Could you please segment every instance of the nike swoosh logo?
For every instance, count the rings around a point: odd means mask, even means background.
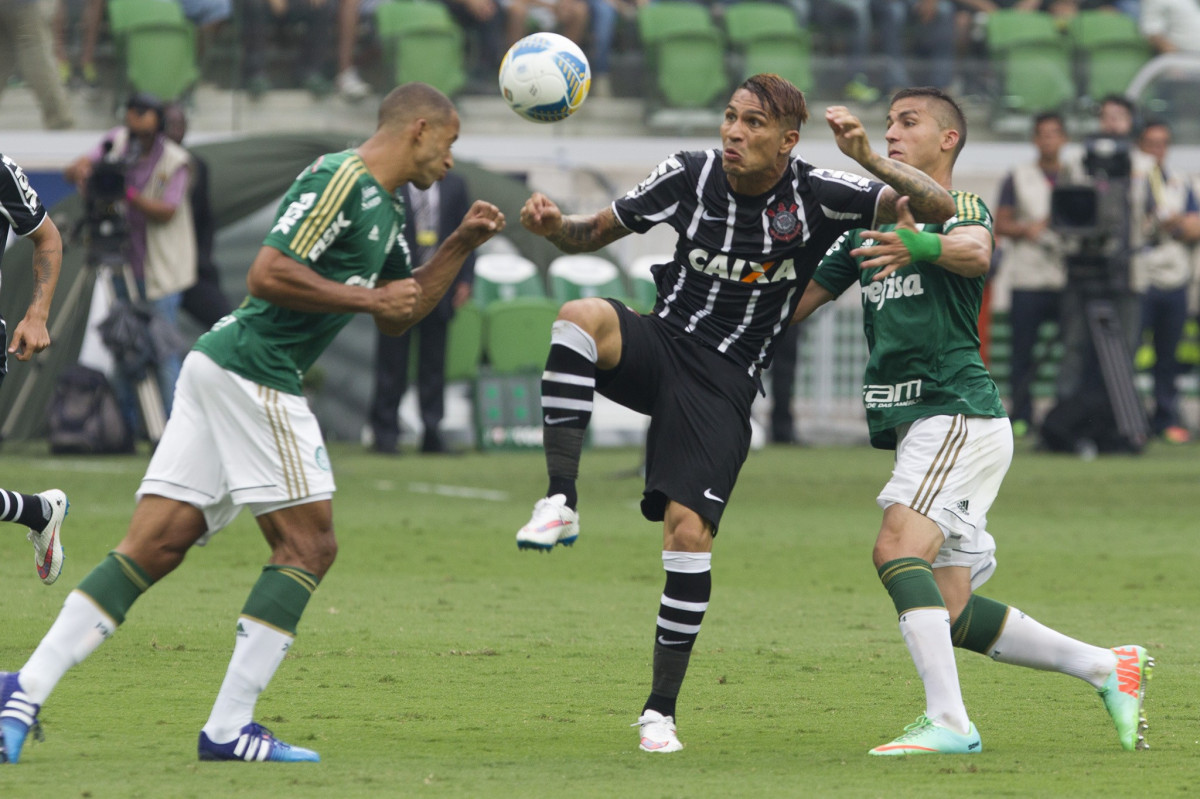
[[[727,217],[721,216],[717,216],[711,215],[706,212],[702,212],[702,219],[706,221],[725,222],[727,221]]]
[[[41,578],[45,578],[49,573],[51,569],[53,561],[53,552],[56,533],[52,533],[42,564],[37,564],[37,570]]]
[[[544,423],[547,425],[554,425],[563,423],[574,420],[578,420],[579,416],[556,417],[544,416]]]
[[[725,500],[719,497],[712,493],[711,489],[706,489],[703,493],[704,497],[717,502],[724,504]]]
[[[664,637],[660,635],[657,640],[659,644],[666,646],[687,644],[687,640],[669,640]]]

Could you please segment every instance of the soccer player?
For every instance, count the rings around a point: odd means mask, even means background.
[[[477,200],[459,226],[423,266],[412,270],[402,235],[406,210],[395,192],[407,181],[424,190],[453,167],[452,147],[461,126],[454,106],[444,95],[426,84],[410,83],[393,90],[381,103],[377,131],[357,149],[324,155],[302,171],[281,203],[272,228],[248,272],[249,299],[198,340],[181,373],[176,404],[138,492],[138,501],[126,537],[67,598],[56,621],[20,672],[0,674],[0,762],[15,763],[41,706],[66,670],[83,660],[116,630],[137,598],[181,563],[188,551],[230,523],[244,504],[254,513],[272,552],[238,619],[232,660],[198,744],[200,760],[317,761],[318,753],[283,743],[252,719],[256,702],[291,645],[305,606],[337,554],[330,503],[335,487],[319,427],[301,392],[301,376],[356,312],[370,314],[381,331],[399,336],[435,306],[469,253],[504,227],[504,216],[491,204]]]
[[[4,319],[0,316],[0,384],[7,373],[7,354],[14,354],[19,361],[29,361],[34,355],[50,346],[51,340],[46,323],[61,267],[62,251],[61,235],[20,166],[12,159],[0,153],[0,260],[10,232],[20,237],[28,237],[34,243],[33,264],[34,281],[31,301],[26,313],[13,332],[11,344],[4,348],[7,339]],[[27,538],[34,547],[35,563],[40,579],[48,585],[56,581],[61,573],[64,556],[61,538],[61,526],[70,506],[65,493],[56,488],[36,494],[24,494],[0,488],[0,521],[15,522],[29,528]]]
[[[829,107],[825,116],[841,150],[885,183],[838,171],[819,169],[791,154],[808,115],[803,93],[775,74],[752,75],[736,89],[724,112],[720,149],[672,154],[633,190],[596,214],[565,217],[547,197],[534,193],[521,210],[521,223],[567,252],[591,251],[665,221],[679,234],[673,260],[654,268],[658,296],[652,313],[641,316],[616,301],[592,298],[565,303],[555,322],[542,384],[543,428],[549,488],[516,538],[519,547],[545,550],[574,541],[578,534],[576,477],[595,392],[651,417],[647,440],[643,516],[663,523],[663,564],[666,575],[655,631],[651,693],[638,720],[641,750],[670,753],[682,749],[675,727],[676,701],[710,596],[712,543],[749,448],[751,400],[804,287],[826,249],[847,229],[895,220],[898,197],[908,194],[916,216],[937,223],[949,218],[954,208],[949,193],[920,171],[874,152],[858,119],[843,107]]]
[[[1125,750],[1144,747],[1142,709],[1146,675],[1153,662],[1143,647],[1131,645],[1108,649],[1079,642],[1044,626],[1017,609],[973,593],[991,576],[996,566],[995,542],[987,529],[986,516],[1012,459],[1012,431],[996,387],[980,358],[977,320],[993,245],[990,213],[977,195],[953,189],[956,215],[944,224],[918,226],[902,198],[896,224],[849,232],[825,257],[804,294],[792,321],[799,321],[853,285],[861,286],[865,332],[870,353],[862,390],[873,446],[896,451],[892,477],[877,497],[884,517],[873,551],[875,567],[898,612],[900,630],[926,691],[926,710],[898,739],[870,750],[872,756],[980,752],[982,740],[963,707],[953,646],[985,654],[1001,662],[1064,673],[1084,679],[1099,691]],[[959,105],[939,89],[921,88],[898,91],[889,108],[886,133],[888,156],[924,171],[949,190],[953,165],[966,140],[967,126]]]

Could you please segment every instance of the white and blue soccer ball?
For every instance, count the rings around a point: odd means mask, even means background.
[[[588,61],[582,50],[568,38],[554,33],[535,33],[516,42],[505,55],[499,68],[499,87],[502,95],[512,109],[521,116],[535,122],[546,123],[559,121],[569,116],[581,106],[589,91],[591,74]]]

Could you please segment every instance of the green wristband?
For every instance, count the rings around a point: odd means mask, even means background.
[[[924,232],[918,232],[900,228],[895,231],[910,254],[913,263],[924,262],[935,263],[940,256],[942,249],[939,234]]]

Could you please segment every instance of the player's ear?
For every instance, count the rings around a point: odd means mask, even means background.
[[[941,149],[944,151],[953,151],[957,146],[960,139],[960,135],[959,131],[952,129],[947,129],[942,132],[942,138]]]
[[[797,144],[799,140],[799,130],[796,129],[786,130],[782,138],[780,150],[782,154],[790,154]]]

